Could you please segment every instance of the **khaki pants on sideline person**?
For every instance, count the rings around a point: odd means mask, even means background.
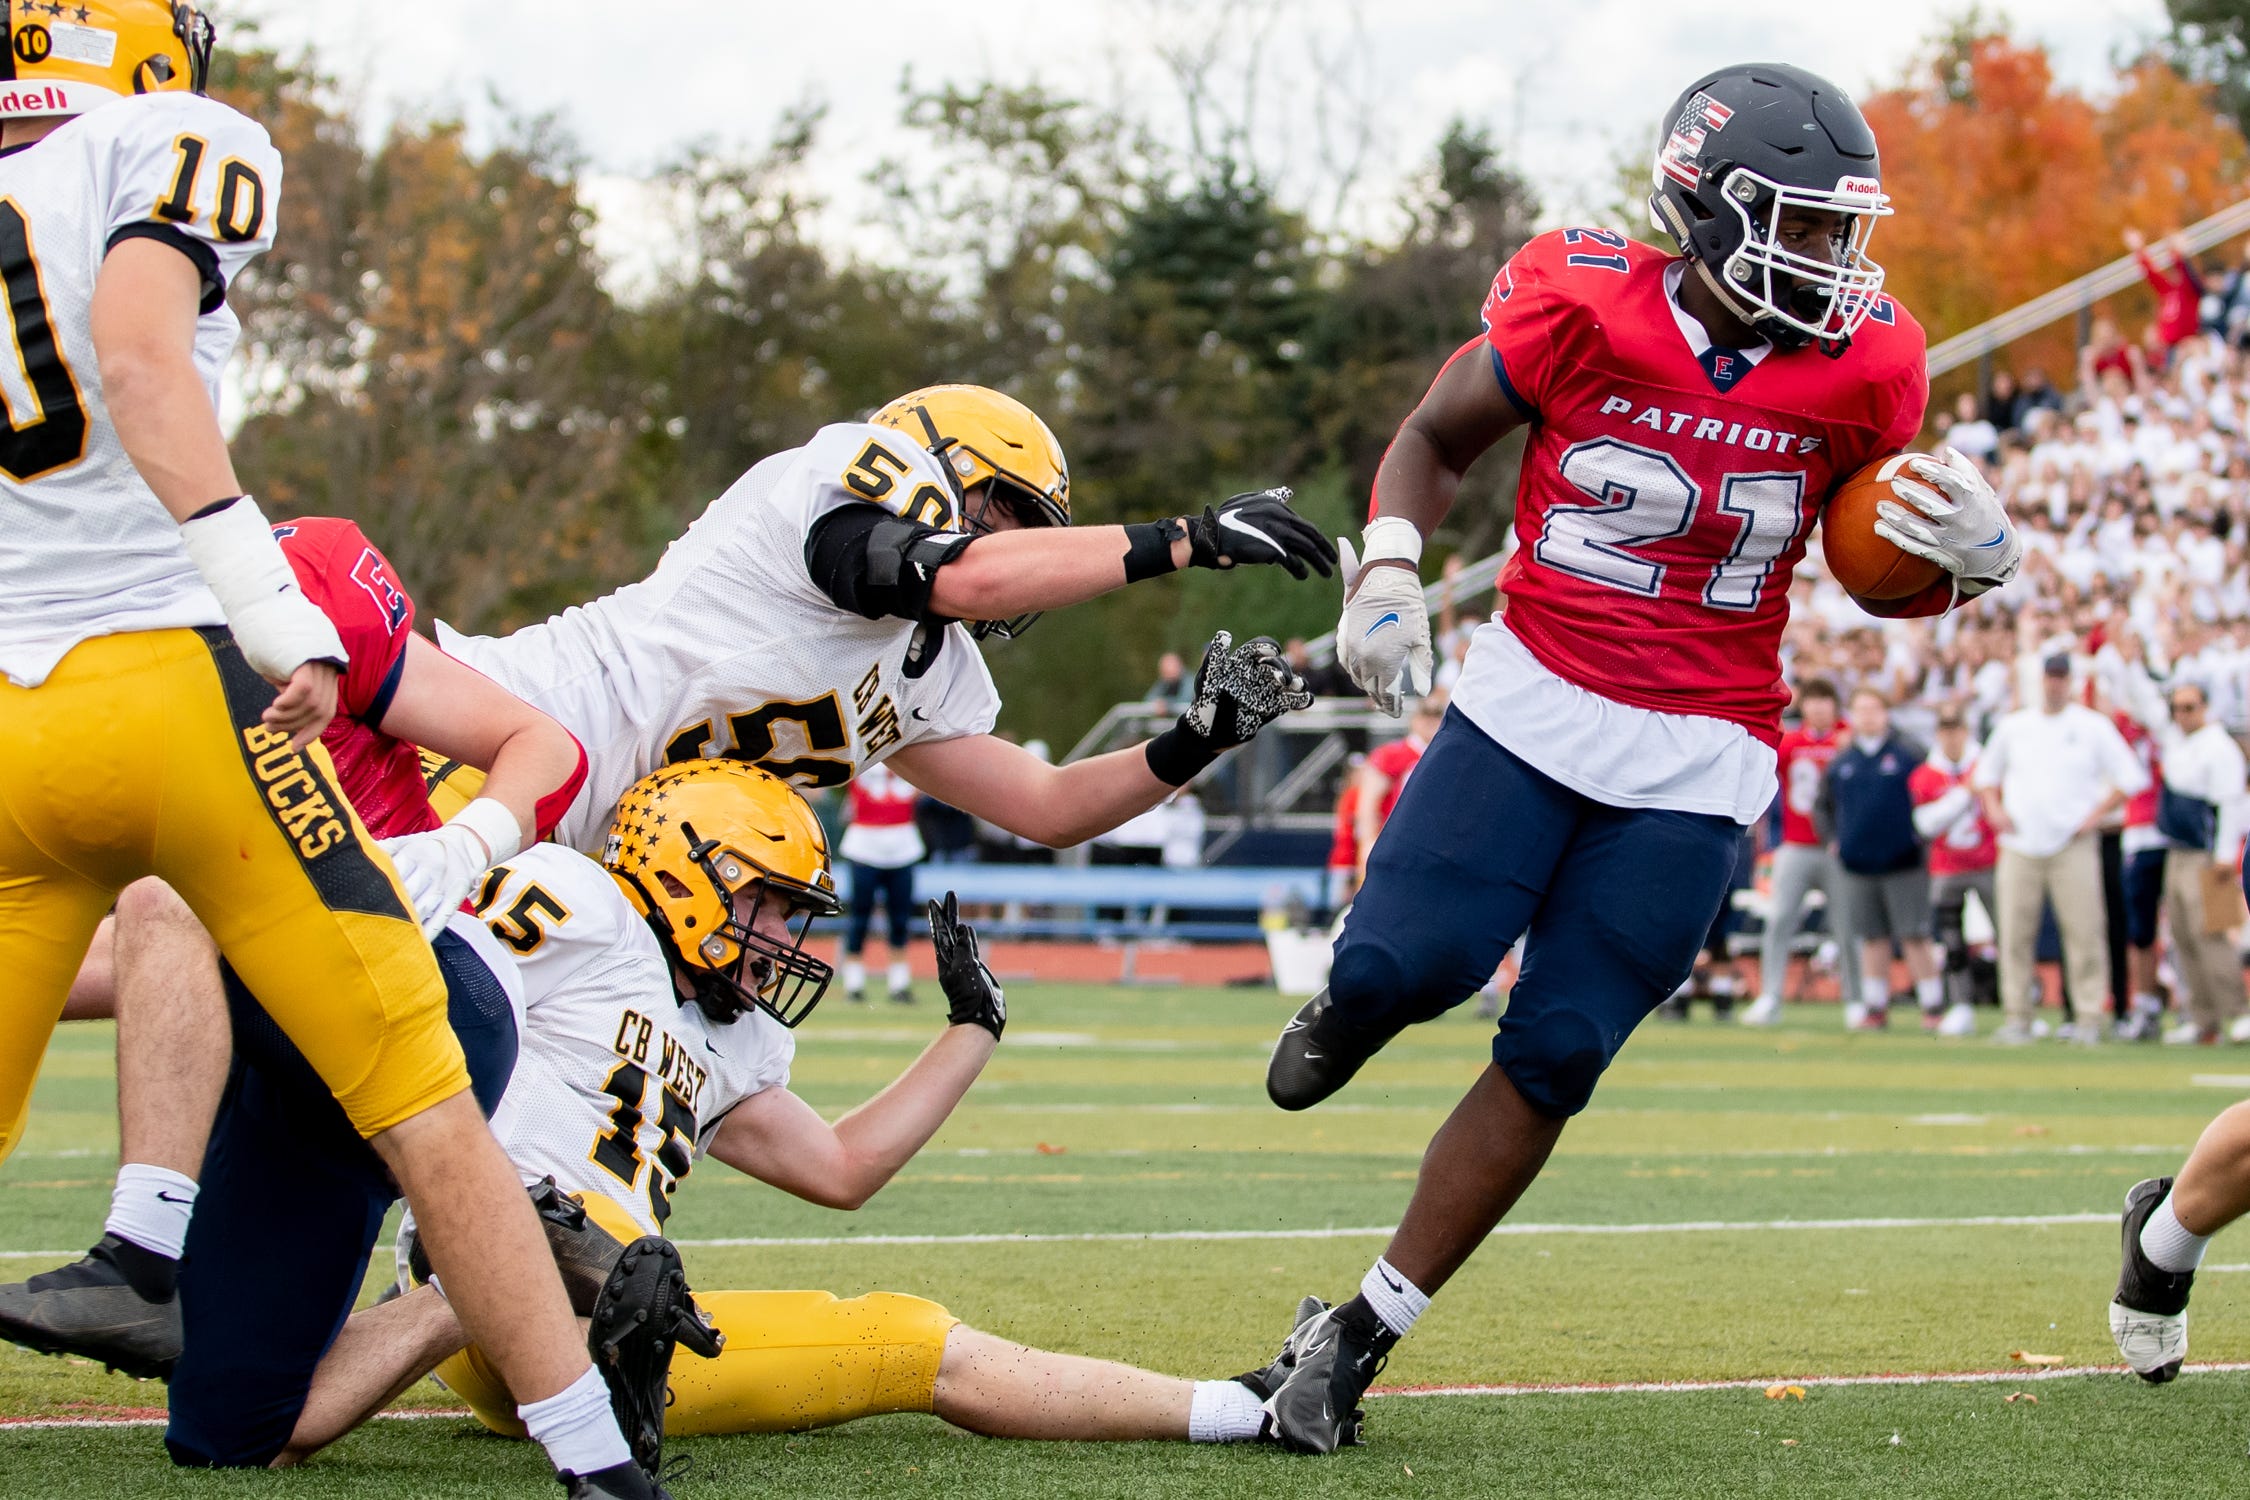
[[[2186,990],[2186,1011],[2195,1026],[2208,1032],[2222,1028],[2245,1008],[2243,970],[2229,935],[2207,935],[2204,929],[2204,879],[2213,862],[2212,855],[2199,850],[2171,849],[2166,853],[2163,892],[2179,974]]]
[[[2098,839],[2093,834],[2081,834],[2053,856],[2038,857],[2002,848],[1996,875],[1997,909],[1994,913],[2000,950],[2000,983],[2004,1012],[2008,1021],[2028,1023],[2043,899],[2052,900],[2062,940],[2067,987],[2074,1022],[2093,1022],[2101,1013],[2108,986],[2105,910]]]

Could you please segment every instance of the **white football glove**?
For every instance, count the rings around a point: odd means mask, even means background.
[[[438,829],[378,841],[394,863],[425,936],[433,940],[469,896],[479,878],[493,865],[511,858],[520,848],[521,832],[513,814],[502,804],[490,798],[478,798]]]
[[[1874,531],[1901,550],[1934,563],[1955,576],[1964,597],[1974,597],[2011,581],[2022,562],[2023,545],[1999,498],[1971,459],[1949,446],[1942,457],[1910,454],[1890,482],[1898,501],[1879,501]]]
[[[1422,539],[1412,523],[1398,517],[1380,517],[1362,533],[1369,552],[1364,565],[1349,539],[1339,538],[1338,546],[1346,598],[1336,637],[1337,661],[1375,707],[1394,718],[1402,715],[1406,695],[1427,696],[1433,682],[1434,662],[1428,618],[1417,567]],[[1381,559],[1404,559],[1409,566],[1376,565]]]

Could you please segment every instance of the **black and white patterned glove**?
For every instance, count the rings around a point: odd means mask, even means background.
[[[1182,786],[1226,751],[1249,742],[1262,729],[1286,713],[1311,706],[1314,697],[1271,638],[1257,637],[1237,648],[1229,632],[1221,631],[1210,641],[1198,670],[1193,697],[1175,725],[1145,747],[1151,772],[1169,785]]]
[[[982,958],[976,931],[960,918],[957,895],[949,891],[942,901],[927,902],[927,916],[942,989],[949,1004],[949,1024],[958,1025],[974,1024],[985,1028],[998,1040],[1004,1029],[1006,1018],[1004,991]]]
[[[1285,486],[1235,495],[1215,508],[1207,507],[1200,517],[1187,518],[1192,567],[1224,569],[1240,565],[1281,565],[1299,580],[1308,576],[1308,567],[1325,578],[1333,575],[1337,553],[1325,534],[1291,508],[1292,491]]]

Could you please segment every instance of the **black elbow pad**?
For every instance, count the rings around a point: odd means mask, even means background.
[[[816,522],[806,540],[805,559],[811,579],[839,607],[868,619],[895,618],[920,621],[928,616],[930,596],[937,570],[958,555],[973,539],[902,519],[871,506],[851,506],[831,512]]]

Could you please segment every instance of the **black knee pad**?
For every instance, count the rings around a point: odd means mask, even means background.
[[[1543,1114],[1563,1119],[1582,1111],[1612,1056],[1603,1031],[1594,1019],[1571,1010],[1558,1009],[1539,1016],[1522,1028],[1510,1030],[1505,1021],[1493,1047],[1494,1061],[1529,1104]]]
[[[1356,1025],[1395,1024],[1394,1028],[1432,1019],[1466,1000],[1490,975],[1462,978],[1466,967],[1456,955],[1438,949],[1416,955],[1410,961],[1388,944],[1365,941],[1344,943],[1332,963],[1328,989],[1339,1010]]]

